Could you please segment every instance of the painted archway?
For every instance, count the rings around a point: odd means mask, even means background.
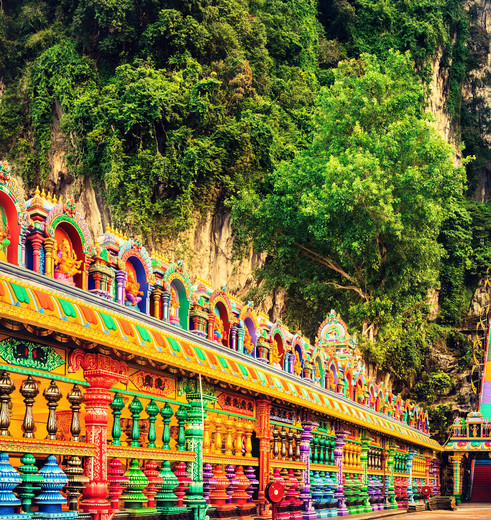
[[[171,323],[177,325],[186,330],[189,328],[189,314],[192,290],[192,284],[189,276],[183,268],[181,263],[170,264],[164,273],[163,281],[168,284],[171,294],[169,318]]]
[[[23,193],[14,180],[10,175],[10,170],[6,164],[0,161],[0,210],[1,214],[0,229],[0,259],[15,265],[23,265],[24,261],[22,253],[22,243],[20,239],[25,235],[30,222]]]
[[[209,339],[222,344],[228,348],[230,344],[229,340],[231,321],[233,313],[230,300],[226,294],[221,290],[215,290],[211,295],[209,304],[210,322],[212,322],[212,326],[209,325]]]
[[[252,307],[249,303],[243,307],[239,316],[239,323],[242,322],[244,331],[244,336],[242,342],[243,351],[244,353],[253,357],[257,357],[256,346],[259,330],[259,325],[257,315]]]
[[[149,292],[154,275],[150,256],[137,237],[124,242],[121,246],[118,255],[124,267],[126,273],[125,298],[124,296],[125,305],[131,308],[137,309],[144,313],[148,313]]]

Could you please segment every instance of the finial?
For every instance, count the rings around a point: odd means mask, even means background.
[[[55,206],[57,204],[57,200],[55,194],[53,194],[52,202]]]
[[[62,196],[61,193],[58,200],[58,204],[62,204]]]
[[[37,186],[34,194],[35,196],[39,196],[40,194],[39,186]]]
[[[44,188],[43,188],[41,193],[41,197],[44,199],[46,199],[46,194]]]

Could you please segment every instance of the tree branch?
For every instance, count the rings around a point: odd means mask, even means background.
[[[304,252],[304,254],[320,264],[325,266],[341,275],[344,278],[354,284],[350,286],[343,286],[334,282],[325,282],[340,289],[353,290],[366,302],[370,297],[362,290],[358,281],[351,276],[333,261],[297,242],[293,243]]]

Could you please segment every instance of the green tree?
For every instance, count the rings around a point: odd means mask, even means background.
[[[455,168],[452,161],[452,151],[435,129],[428,114],[423,111],[423,87],[415,75],[413,62],[408,54],[390,52],[385,62],[365,53],[360,60],[343,61],[334,72],[334,84],[320,93],[312,144],[291,162],[285,162],[269,178],[263,192],[245,190],[234,204],[233,219],[241,242],[251,240],[256,250],[268,252],[268,261],[262,273],[273,284],[297,291],[320,307],[335,294],[352,324],[362,329],[364,337],[382,346],[379,357],[400,345],[402,349],[415,341],[414,350],[418,351],[425,342],[423,327],[427,311],[425,303],[429,289],[437,286],[443,249],[437,240],[446,209],[461,195],[464,178],[463,168]],[[403,338],[402,323],[406,332],[412,330],[411,338]],[[421,356],[415,356],[411,365],[415,370]]]

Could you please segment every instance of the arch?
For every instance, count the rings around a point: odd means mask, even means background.
[[[185,330],[187,330],[189,325],[189,320],[190,300],[188,296],[188,292],[181,278],[176,276],[175,276],[169,286],[171,294],[170,307],[170,323],[172,323],[179,326]]]
[[[294,360],[293,373],[299,376],[303,376],[303,369],[305,361],[305,351],[304,344],[305,346],[305,341],[299,333],[296,333],[292,339],[291,348],[294,356]]]
[[[221,320],[215,319],[215,326],[214,337],[216,341],[222,344],[227,347],[229,346],[229,342],[230,328],[231,325],[230,320],[230,315],[223,301],[219,300],[215,302],[213,309],[214,314]],[[219,326],[221,321],[221,327]]]
[[[10,168],[4,163],[0,161],[0,205],[3,209],[0,235],[1,239],[9,242],[9,244],[5,244],[3,252],[5,256],[4,261],[21,266],[23,265],[21,237],[25,235],[30,223],[30,218],[27,212],[26,204],[22,190],[18,186],[14,179],[10,177]]]
[[[147,282],[148,278],[145,260],[137,251],[127,250],[120,257],[127,275],[125,293],[125,305],[135,309],[137,308],[140,312],[146,313],[147,309],[147,302],[149,286]]]
[[[362,374],[358,374],[355,379],[355,381],[353,387],[353,397],[354,401],[360,404],[364,404],[365,403],[365,399],[364,390],[365,382],[364,378]]]
[[[170,285],[174,283],[174,280],[178,279],[181,283],[187,300],[191,302],[191,296],[193,292],[193,286],[189,276],[187,272],[183,269],[181,261],[171,264],[167,268],[164,273],[163,277],[163,281],[168,283]]]
[[[339,372],[337,360],[335,357],[330,357],[327,363],[326,384],[326,389],[333,391],[337,391],[337,385],[339,376]]]
[[[314,358],[314,363],[312,378],[313,382],[321,386],[325,386],[325,367],[324,360],[320,352]]]
[[[274,365],[284,370],[285,357],[286,341],[283,330],[281,322],[276,322],[271,328],[268,335],[268,340],[271,344],[270,357],[270,364]]]
[[[344,378],[345,382],[344,389],[344,396],[350,399],[353,399],[353,388],[354,390],[353,383],[353,372],[352,367],[348,365],[345,369],[344,372]]]
[[[239,323],[242,322],[244,330],[244,353],[255,357],[257,356],[256,349],[257,340],[259,335],[259,324],[257,316],[250,302],[242,307],[239,317]]]
[[[214,312],[217,305],[221,303],[222,309],[220,312],[220,316],[223,321],[225,319],[229,324],[233,314],[231,302],[226,293],[221,290],[215,290],[212,294],[209,301],[209,309],[210,313]]]
[[[82,253],[87,254],[93,254],[94,250],[94,244],[88,228],[88,225],[78,211],[76,211],[73,201],[70,201],[64,204],[58,204],[53,207],[48,214],[45,221],[45,232],[48,237],[55,238],[55,230],[62,223],[64,228],[68,224],[75,229],[79,236],[82,247]]]
[[[376,391],[375,385],[373,381],[374,380],[371,380],[368,387],[368,405],[371,409],[375,409]]]
[[[84,288],[84,262],[85,258],[84,249],[84,243],[78,229],[70,219],[60,218],[54,224],[51,230],[52,236],[55,240],[55,244],[53,248],[54,266],[53,274],[54,278],[79,288]],[[74,275],[64,274],[64,254],[69,256],[73,253],[76,258],[76,262],[73,267],[78,271]],[[69,265],[67,269],[71,269]]]

